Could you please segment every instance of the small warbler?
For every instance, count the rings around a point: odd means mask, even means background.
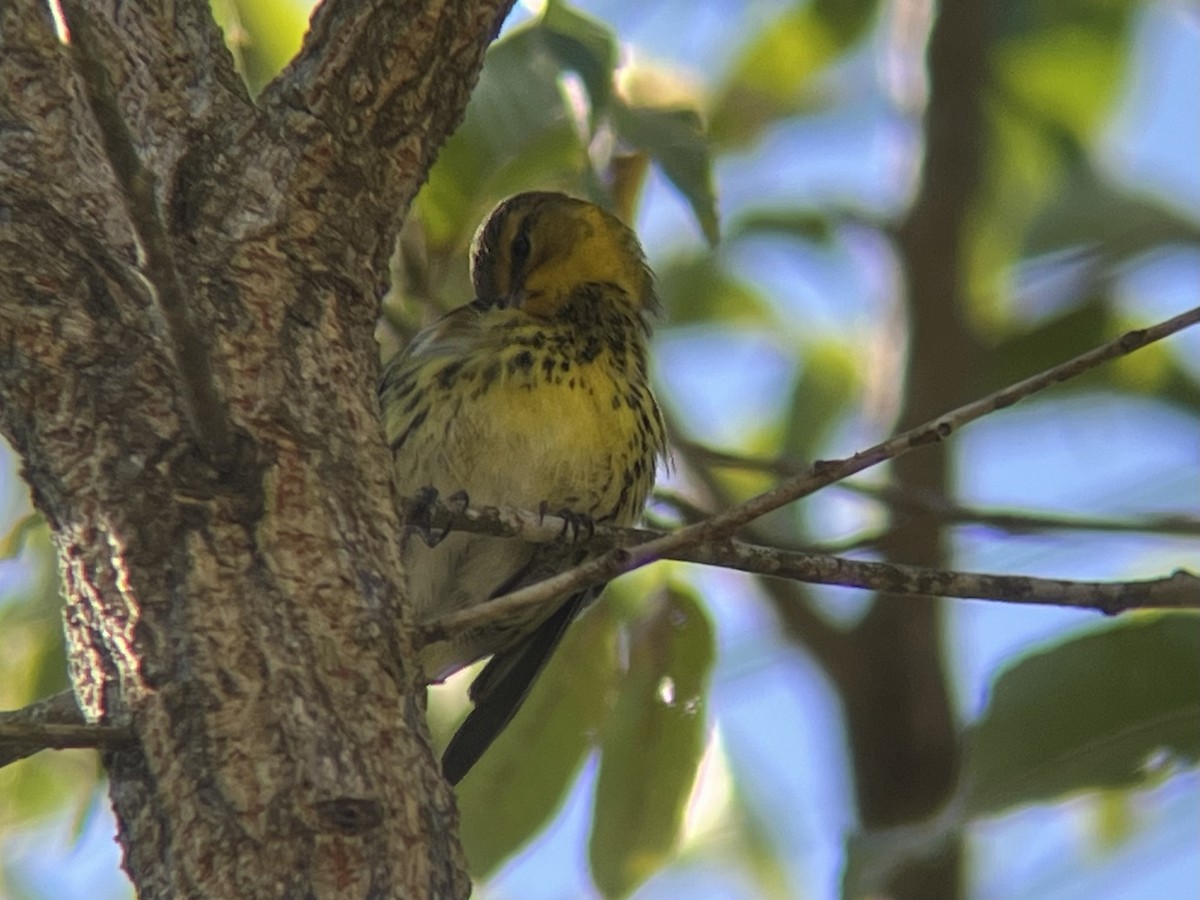
[[[586,521],[630,526],[639,516],[654,482],[658,460],[666,455],[665,425],[648,380],[646,344],[650,318],[657,308],[652,276],[634,232],[596,205],[558,193],[536,192],[516,195],[495,208],[476,236],[470,263],[475,299],[431,324],[387,364],[379,390],[399,493],[410,497],[431,486],[443,496],[464,492],[472,504],[562,511]],[[595,588],[564,598],[554,611],[481,640],[434,643],[423,649],[421,663],[435,681],[489,653],[493,657],[469,688],[474,707],[444,752],[443,773],[456,784],[510,721],[571,621],[601,590]],[[401,546],[418,620],[425,621],[484,602],[576,564],[583,554],[571,548],[456,532],[431,548],[408,529]]]

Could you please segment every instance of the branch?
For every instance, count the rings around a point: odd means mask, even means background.
[[[395,0],[386,3],[363,0],[321,3],[314,11],[302,49],[281,74],[264,88],[258,100],[264,114],[256,130],[248,132],[243,147],[274,173],[280,200],[287,205],[279,220],[292,227],[296,235],[322,249],[323,236],[310,230],[315,225],[355,234],[356,244],[381,255],[377,268],[386,273],[394,231],[375,247],[367,230],[372,223],[399,224],[445,138],[461,120],[487,48],[511,7],[514,0]],[[335,247],[347,242],[341,233]]]
[[[1089,352],[927,422],[853,456],[835,461],[817,461],[808,472],[713,517],[630,548],[618,547],[565,572],[483,604],[443,617],[429,627],[427,640],[443,640],[478,628],[489,622],[518,615],[521,610],[550,603],[567,594],[607,581],[621,574],[702,544],[719,541],[749,522],[832,483],[918,448],[945,440],[958,429],[983,416],[1012,405],[1030,395],[1081,374],[1110,359],[1120,357],[1200,322],[1200,306],[1146,329],[1129,332]]]
[[[1001,601],[1025,605],[1048,605],[1095,610],[1111,615],[1133,609],[1200,609],[1200,577],[1185,571],[1150,581],[1093,582],[940,570],[925,567],[858,560],[764,546],[726,538],[677,547],[660,558],[733,569],[750,573],[811,583],[860,588],[893,594]],[[435,532],[459,531],[520,539],[532,543],[568,542],[569,523],[559,517],[506,508],[451,509],[441,503],[405,498],[400,503],[408,526]],[[596,525],[592,535],[582,544],[593,550],[627,552],[673,536],[659,531]],[[422,629],[424,641],[443,640],[484,624],[491,625],[506,618],[512,610],[493,600],[476,608],[480,613],[466,629],[459,625],[461,612],[443,617]]]
[[[784,636],[795,645],[804,649],[836,684],[848,683],[850,676],[848,669],[853,663],[850,633],[836,625],[820,612],[812,602],[810,593],[800,583],[789,580],[768,578],[762,580],[762,588],[780,623]],[[667,411],[668,434],[673,451],[682,465],[703,489],[708,509],[701,509],[673,497],[674,509],[683,516],[683,524],[691,524],[711,516],[712,510],[730,507],[736,501],[708,464],[677,438],[683,432]],[[764,519],[749,525],[742,532],[743,539],[760,544],[773,544],[777,542]],[[828,548],[788,547],[809,552],[831,552]]]
[[[191,433],[210,462],[223,473],[233,466],[235,448],[233,427],[213,374],[208,346],[192,317],[189,298],[182,281],[158,202],[157,180],[152,170],[142,164],[132,134],[120,109],[116,89],[104,61],[104,49],[121,45],[107,20],[95,19],[83,9],[82,0],[62,0],[61,7],[71,38],[71,56],[96,123],[105,154],[115,176],[129,221],[138,239],[145,287],[165,324],[169,351],[181,386],[180,398]]]
[[[804,582],[860,588],[900,595],[929,596],[1000,601],[1024,605],[1047,605],[1095,610],[1111,615],[1134,609],[1200,609],[1200,577],[1181,570],[1166,578],[1127,582],[1089,582],[936,570],[923,567],[864,561],[773,548],[728,539],[678,548],[666,558]],[[44,749],[115,748],[129,745],[135,738],[132,728],[86,723],[69,690],[16,711],[0,712],[0,768]],[[545,543],[563,542],[570,524],[556,516],[496,507],[453,509],[435,501],[405,498],[400,502],[409,526],[439,531],[452,530]],[[657,531],[597,525],[585,545],[594,549],[635,547],[669,536]],[[419,641],[441,640],[468,630],[456,627],[455,616],[447,616],[420,630]],[[476,608],[484,614],[473,627],[492,625],[506,617],[506,609],[493,601]]]
[[[1154,534],[1170,536],[1200,536],[1200,520],[1182,515],[1162,515],[1128,519],[1058,515],[1033,511],[1015,513],[975,508],[954,502],[942,494],[893,483],[877,485],[846,481],[836,486],[875,500],[894,509],[912,513],[929,515],[949,524],[979,524],[1012,533],[1024,533],[1059,530]],[[687,451],[711,466],[792,477],[804,473],[808,467],[801,460],[784,457],[767,458],[735,453],[690,441],[683,441]],[[685,500],[670,494],[662,496],[656,490],[655,497],[689,514],[693,512]]]
[[[45,749],[94,748],[125,746],[134,740],[133,730],[123,727],[87,723],[78,707],[73,692],[66,691],[17,710],[0,712],[0,768]]]

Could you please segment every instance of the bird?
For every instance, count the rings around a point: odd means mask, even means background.
[[[652,274],[637,236],[622,221],[596,204],[558,192],[534,191],[511,196],[491,211],[474,238],[470,258],[474,298],[430,324],[386,364],[380,383],[380,401],[399,496],[455,496],[472,505],[556,511],[574,524],[632,525],[640,517],[668,448],[663,416],[650,384],[647,344],[659,309]],[[492,656],[468,688],[473,707],[442,755],[443,777],[457,785],[512,719],[571,622],[602,591],[603,585],[565,596],[547,614],[479,636],[431,643],[420,650],[420,664],[432,683],[485,656]],[[566,543],[534,545],[517,539],[451,532],[435,543],[406,527],[400,550],[418,623],[480,604],[579,563],[587,553]]]

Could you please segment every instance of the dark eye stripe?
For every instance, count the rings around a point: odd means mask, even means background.
[[[512,250],[512,256],[514,268],[515,269],[523,265],[528,258],[531,250],[531,244],[530,239],[524,228],[513,241]]]
[[[521,222],[510,246],[510,264],[509,269],[510,279],[508,287],[510,291],[515,291],[520,287],[523,281],[532,250],[532,241],[530,235],[533,224],[533,216],[527,216]]]

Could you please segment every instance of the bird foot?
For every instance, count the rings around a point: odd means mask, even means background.
[[[437,528],[423,525],[413,525],[414,529],[428,547],[432,549],[442,542],[451,531],[450,527]],[[443,504],[450,513],[452,523],[454,518],[462,514],[469,507],[469,497],[465,491],[460,490],[446,498]],[[420,489],[415,496],[417,510],[422,513],[427,513],[439,498],[439,491],[431,485]]]
[[[566,508],[561,508],[552,513],[562,519],[564,523],[560,537],[569,537],[571,544],[590,539],[595,534],[595,521],[590,514],[577,512]],[[550,514],[549,505],[545,500],[539,506],[539,525],[543,521],[546,515]]]

